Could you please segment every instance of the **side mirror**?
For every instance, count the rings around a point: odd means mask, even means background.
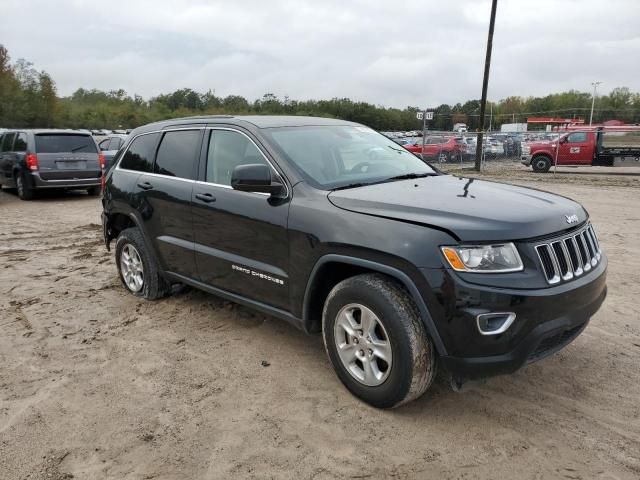
[[[240,165],[235,167],[232,172],[231,179],[231,187],[236,190],[249,192],[268,193],[271,195],[282,195],[285,191],[284,185],[280,182],[272,179],[272,170],[268,165],[260,164],[250,164],[246,165]]]

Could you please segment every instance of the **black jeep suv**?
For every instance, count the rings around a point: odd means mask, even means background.
[[[450,372],[454,386],[493,375],[508,373],[559,350],[578,336],[606,297],[606,259],[585,210],[575,201],[541,191],[443,174],[392,141],[362,125],[344,121],[304,117],[245,117],[217,116],[169,120],[135,129],[105,179],[103,222],[106,246],[116,239],[116,264],[123,283],[131,293],[150,300],[164,296],[173,283],[184,283],[281,318],[308,332],[322,332],[327,353],[341,381],[357,396],[376,407],[393,407],[418,397],[430,386],[438,365]]]

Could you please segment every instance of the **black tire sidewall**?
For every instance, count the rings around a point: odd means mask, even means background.
[[[354,395],[379,408],[390,408],[403,401],[410,389],[413,375],[413,355],[411,350],[412,340],[406,323],[400,319],[407,314],[393,299],[393,295],[378,288],[373,288],[363,282],[358,282],[358,277],[353,277],[347,284],[328,299],[323,316],[323,325],[325,341],[327,352],[337,374],[341,381]],[[378,317],[383,324],[388,335],[392,350],[392,362],[391,371],[385,381],[380,385],[372,387],[362,384],[351,375],[343,365],[335,347],[334,328],[336,317],[340,310],[346,305],[351,303],[359,303],[371,309]]]
[[[542,156],[538,156],[533,158],[531,163],[532,167],[535,172],[543,173],[547,172],[550,169],[551,165],[551,161],[546,157]],[[542,168],[538,167],[538,162],[544,162],[544,167]]]
[[[18,196],[21,200],[31,200],[33,197],[33,191],[31,187],[28,182],[28,180],[23,172],[16,172],[16,188]],[[22,188],[19,186],[22,185]]]
[[[150,300],[164,296],[166,289],[163,280],[159,275],[159,270],[157,262],[154,257],[150,254],[140,230],[136,226],[122,231],[117,238],[115,250],[115,259],[119,277],[123,285],[130,294]],[[144,271],[143,278],[143,288],[136,292],[132,292],[127,286],[122,274],[120,261],[123,249],[126,244],[132,244],[138,252],[142,262]]]

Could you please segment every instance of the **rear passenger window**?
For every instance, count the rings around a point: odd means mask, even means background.
[[[27,150],[27,137],[26,133],[20,132],[22,133],[19,133],[15,141],[13,150],[17,152],[23,152]]]
[[[222,185],[231,185],[231,174],[234,168],[239,165],[258,164],[268,164],[264,157],[255,145],[244,135],[237,132],[225,130],[212,130],[208,151],[206,177],[206,181]]]
[[[154,173],[188,179],[194,179],[194,167],[197,160],[197,154],[200,149],[200,130],[180,130],[165,133],[158,150],[154,169]]]
[[[11,150],[15,136],[15,133],[6,133],[3,138],[2,144],[1,151],[6,152]]]
[[[119,165],[120,168],[142,172],[151,173],[153,169],[153,158],[160,133],[154,133],[139,136],[132,142]]]

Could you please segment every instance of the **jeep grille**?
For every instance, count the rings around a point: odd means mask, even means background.
[[[553,239],[545,243],[539,244],[535,247],[542,266],[543,272],[548,283],[552,285],[571,280],[584,274],[596,266],[601,259],[602,251],[592,226],[588,224],[576,233]]]

